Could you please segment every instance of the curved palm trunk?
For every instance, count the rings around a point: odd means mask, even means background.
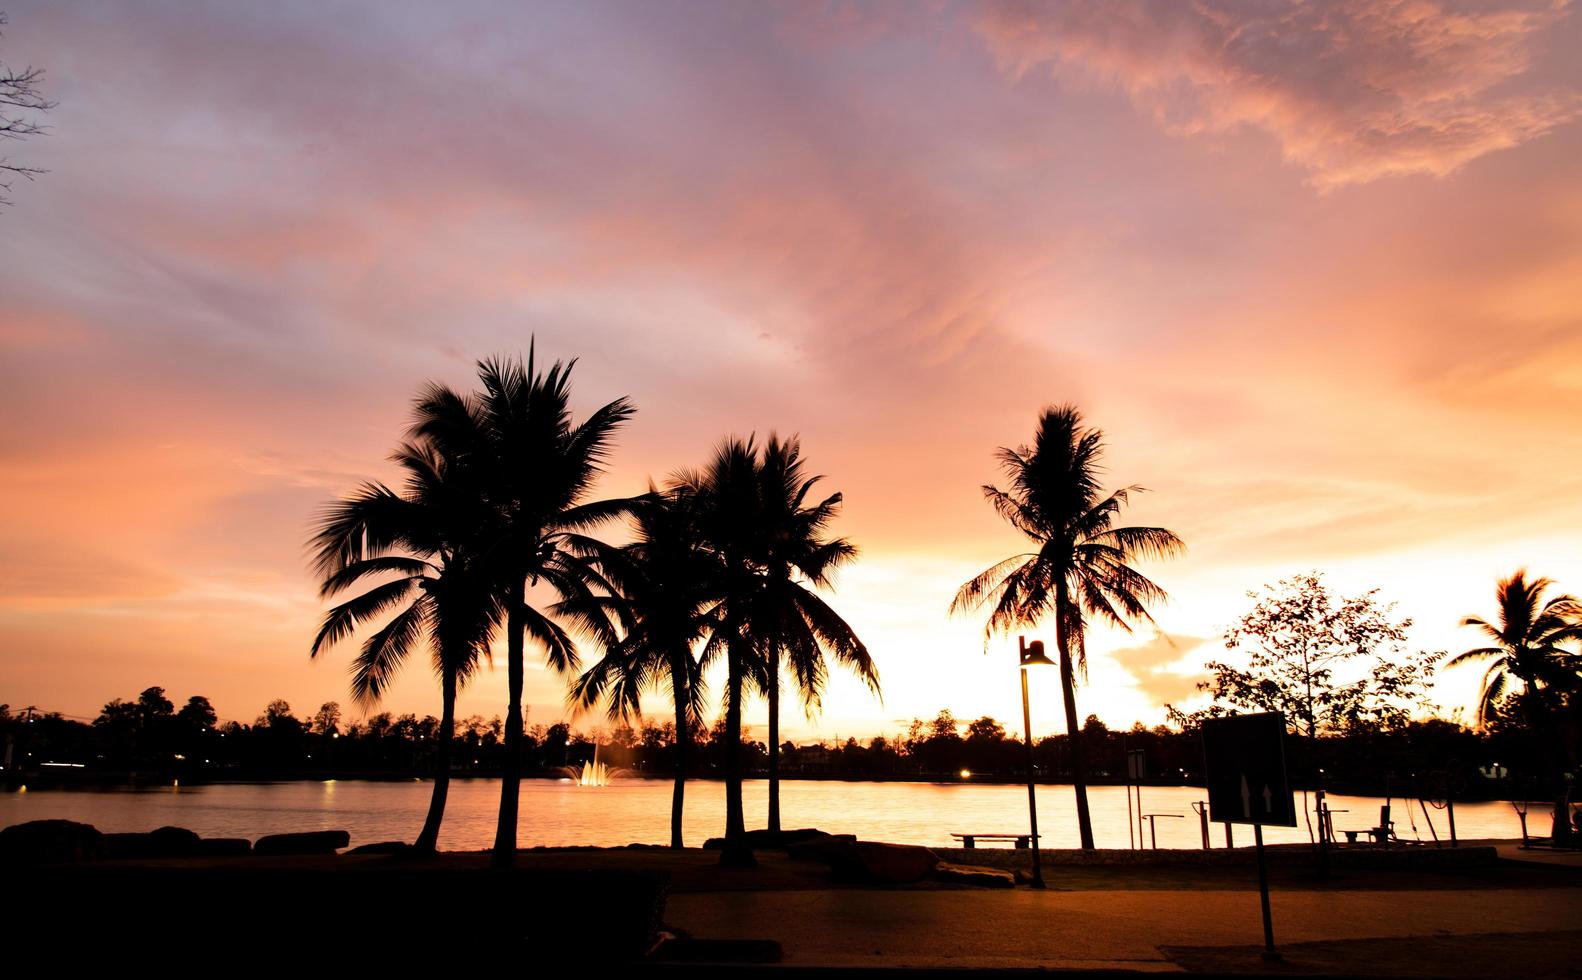
[[[1068,640],[1061,614],[1069,600],[1064,580],[1057,584],[1056,623],[1056,634],[1064,709],[1072,762],[1072,780],[1076,803],[1081,849],[1092,851],[1095,847],[1087,795],[1085,761],[1081,731],[1078,723],[1074,691],[1074,675]]]
[[[454,671],[446,670],[442,678],[442,713],[435,760],[436,770],[430,804],[423,828],[414,846],[419,851],[431,853],[437,850],[437,840],[446,805],[451,771],[452,748],[454,739],[454,718],[457,683]]]
[[[767,829],[772,834],[778,834],[781,828],[779,790],[779,701],[778,692],[779,670],[779,654],[776,650],[772,655],[768,670],[768,684],[766,693],[768,700],[768,802]]]
[[[741,749],[741,706],[743,682],[743,664],[739,641],[731,641],[727,651],[728,662],[725,763],[726,803],[726,824],[725,841],[721,856],[721,864],[734,867],[749,867],[756,864],[755,856],[746,841],[742,794]]]
[[[523,599],[519,589],[514,589],[508,598],[508,651],[508,708],[503,737],[503,749],[501,798],[491,864],[497,868],[513,867],[516,853],[523,724],[521,703],[524,675],[525,619],[522,608]]]
[[[683,822],[685,787],[691,743],[691,735],[688,725],[685,690],[686,667],[678,661],[672,664],[673,686],[675,693],[675,765],[671,820],[671,848],[683,849]]]

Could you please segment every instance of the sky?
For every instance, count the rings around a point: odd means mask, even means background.
[[[48,175],[13,184],[0,235],[0,701],[84,716],[150,685],[211,698],[222,717],[249,721],[278,696],[304,714],[347,695],[349,648],[309,661],[320,604],[303,547],[315,511],[363,480],[393,477],[387,457],[425,380],[467,386],[477,358],[526,352],[572,358],[578,413],[625,394],[639,406],[599,491],[622,496],[704,458],[726,434],[799,433],[812,468],[846,498],[837,529],[862,549],[830,596],[874,654],[884,696],[837,676],[815,715],[787,707],[786,732],[797,739],[892,734],[942,708],[1014,722],[1019,708],[1014,636],[984,641],[981,616],[946,616],[956,586],[1022,545],[980,498],[998,447],[1025,444],[1044,405],[1073,402],[1106,434],[1108,485],[1144,484],[1128,518],[1176,530],[1190,551],[1142,568],[1171,593],[1151,628],[1094,631],[1078,708],[1116,725],[1162,721],[1165,702],[1184,704],[1252,588],[1312,568],[1345,593],[1374,588],[1411,620],[1414,649],[1469,648],[1461,616],[1492,613],[1494,581],[1522,566],[1582,593],[1582,11],[1566,1],[1284,3],[1280,0],[859,3],[10,3],[0,60],[45,68],[50,134],[0,149]],[[409,664],[383,707],[437,714],[437,684],[423,658]],[[531,663],[529,724],[562,720],[564,681]],[[504,656],[460,696],[462,715],[504,713]],[[1033,675],[1033,725],[1040,735],[1062,724],[1057,680]],[[1449,671],[1435,693],[1448,715],[1469,703],[1477,676]]]

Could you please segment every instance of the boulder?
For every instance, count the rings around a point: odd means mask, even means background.
[[[105,855],[113,859],[175,858],[193,856],[198,852],[199,835],[194,832],[183,828],[166,826],[147,833],[117,833],[104,835]]]
[[[104,855],[104,836],[94,826],[65,820],[39,820],[10,826],[0,831],[0,862],[15,864],[35,864],[66,863],[97,859]]]
[[[271,835],[260,838],[254,843],[252,853],[257,856],[286,856],[334,854],[337,850],[349,846],[349,832],[342,830],[332,830]]]
[[[401,854],[410,851],[413,846],[403,841],[385,841],[360,845],[346,852],[351,855],[364,854]]]
[[[833,865],[840,862],[854,860],[851,855],[851,850],[857,839],[852,835],[840,835],[820,834],[788,843],[785,849],[790,859],[804,861],[818,861]]]
[[[942,862],[933,869],[932,879],[946,883],[974,887],[997,888],[1014,888],[1016,881],[1015,876],[1008,870],[975,866],[958,865]]]
[[[243,838],[203,838],[198,841],[194,851],[194,856],[211,857],[227,857],[244,856],[251,853],[252,845],[250,840]]]
[[[889,883],[913,883],[927,878],[940,863],[939,857],[926,847],[865,841],[857,841],[851,848],[851,853],[860,867],[863,875],[871,880]]]
[[[802,828],[789,830],[773,831],[765,829],[748,830],[744,834],[745,843],[754,850],[787,848],[795,844],[826,838],[833,836],[815,828]],[[704,845],[705,850],[722,850],[725,842],[723,838],[709,838]],[[850,835],[842,835],[854,840]]]

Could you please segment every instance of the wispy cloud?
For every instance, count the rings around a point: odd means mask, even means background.
[[[1309,170],[1311,182],[1323,189],[1401,174],[1445,175],[1482,155],[1529,141],[1582,114],[1582,93],[1526,78],[1548,30],[1569,13],[1569,0],[1528,3],[1407,0],[1307,3],[1278,0],[1074,0],[1053,4],[1000,0],[986,5],[976,23],[1002,65],[1016,74],[1048,69],[1070,78],[1117,85],[1171,132],[1188,135],[1255,127],[1273,135],[1287,159]]]

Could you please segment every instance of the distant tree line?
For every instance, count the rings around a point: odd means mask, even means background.
[[[441,724],[433,715],[379,713],[359,722],[345,722],[337,702],[326,703],[309,717],[299,719],[285,700],[272,700],[252,723],[218,721],[207,697],[192,696],[178,710],[161,687],[150,687],[132,700],[112,699],[91,724],[50,713],[25,714],[0,704],[0,731],[14,754],[14,768],[44,778],[218,781],[255,778],[431,776],[440,738]],[[1316,741],[1316,764],[1330,773],[1330,788],[1362,792],[1443,794],[1445,779],[1454,779],[1458,798],[1494,797],[1536,775],[1523,770],[1521,760],[1533,758],[1530,733],[1519,727],[1494,725],[1481,732],[1436,719],[1329,733]],[[782,777],[973,782],[1017,781],[1026,778],[1023,742],[989,715],[965,723],[945,709],[929,720],[917,719],[895,736],[780,744]],[[650,721],[582,731],[563,723],[531,726],[524,734],[525,775],[561,777],[562,770],[596,759],[633,777],[674,775],[676,751],[675,725]],[[1191,785],[1201,780],[1201,749],[1195,732],[1162,726],[1113,729],[1091,714],[1082,727],[1090,779],[1097,784],[1122,782],[1127,750],[1143,750],[1150,785]],[[457,776],[497,776],[503,763],[501,719],[473,716],[457,720],[451,766]],[[1069,737],[1053,733],[1034,742],[1035,764],[1040,781],[1069,782],[1073,776]],[[726,728],[721,718],[693,743],[689,767],[695,776],[722,776]],[[765,774],[768,747],[748,732],[740,745],[748,772]]]

